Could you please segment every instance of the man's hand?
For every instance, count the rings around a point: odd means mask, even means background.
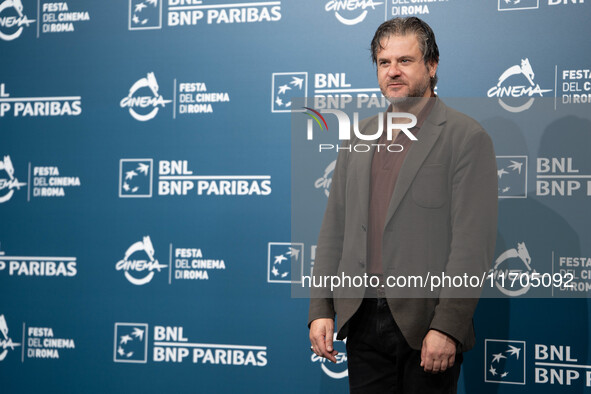
[[[424,371],[434,373],[443,372],[454,365],[456,349],[456,343],[451,337],[437,330],[430,330],[425,337],[422,344],[421,355],[421,361],[420,366],[424,368]]]
[[[334,349],[333,345],[334,323],[333,319],[327,318],[321,318],[313,321],[310,325],[310,339],[313,352],[319,356],[324,357],[333,362],[336,363],[337,361],[335,356],[339,353]]]

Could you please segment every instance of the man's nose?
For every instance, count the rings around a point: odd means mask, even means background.
[[[393,78],[400,75],[400,69],[398,66],[398,64],[393,62],[390,66],[388,70],[388,76],[392,78]]]

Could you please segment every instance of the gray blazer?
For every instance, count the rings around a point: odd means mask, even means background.
[[[440,274],[444,271],[448,275],[483,275],[490,267],[494,251],[497,221],[497,172],[495,155],[490,137],[476,121],[444,104],[439,98],[435,104],[407,154],[399,175],[388,210],[383,238],[383,262],[384,276]],[[319,236],[315,258],[314,277],[345,274],[363,276],[366,272],[366,249],[371,165],[373,152],[358,153],[341,150],[338,157],[328,201]],[[424,289],[409,288],[403,289],[385,286],[385,292],[393,316],[410,346],[415,349],[421,349],[423,339],[430,328],[442,331],[457,340],[459,352],[473,348],[475,340],[472,319],[481,289],[460,292],[448,288],[427,294]],[[361,304],[365,288],[337,288],[332,292],[329,287],[312,287],[308,323],[319,318],[337,318],[338,339],[347,336],[347,323]],[[365,134],[374,134],[378,126],[377,115],[361,122],[359,129]],[[371,143],[353,138],[350,143]]]

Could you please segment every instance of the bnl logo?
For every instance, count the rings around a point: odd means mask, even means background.
[[[152,197],[152,185],[153,163],[153,159],[120,159],[119,186],[119,198],[147,198]]]
[[[527,170],[528,160],[527,156],[496,156],[497,165],[498,185],[498,198],[527,198]]]
[[[307,86],[308,72],[294,72],[288,73],[286,72],[272,73],[272,113],[288,112],[292,112],[292,108],[295,106],[295,111],[301,112],[298,106],[294,103],[295,99],[305,102],[307,95]]]
[[[128,30],[135,30],[161,29],[162,25],[162,0],[129,0],[129,17]]]
[[[525,371],[526,343],[522,341],[505,340],[485,339],[485,382],[494,383],[516,384],[525,385]]]
[[[498,0],[498,11],[524,10],[531,9],[539,9],[539,0]]]
[[[267,282],[272,283],[301,283],[301,279],[303,275],[304,243],[294,243],[270,242],[268,245],[268,269]]]
[[[140,323],[115,323],[114,342],[114,362],[129,363],[147,363],[148,343],[147,344],[148,328],[148,324]]]

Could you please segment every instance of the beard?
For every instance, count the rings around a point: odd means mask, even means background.
[[[424,96],[426,92],[430,87],[430,79],[429,74],[426,74],[424,79],[411,88],[409,85],[409,92],[407,96],[399,97],[390,97],[383,93],[386,98],[394,107],[402,109],[407,109],[411,108],[416,104],[421,101]]]

